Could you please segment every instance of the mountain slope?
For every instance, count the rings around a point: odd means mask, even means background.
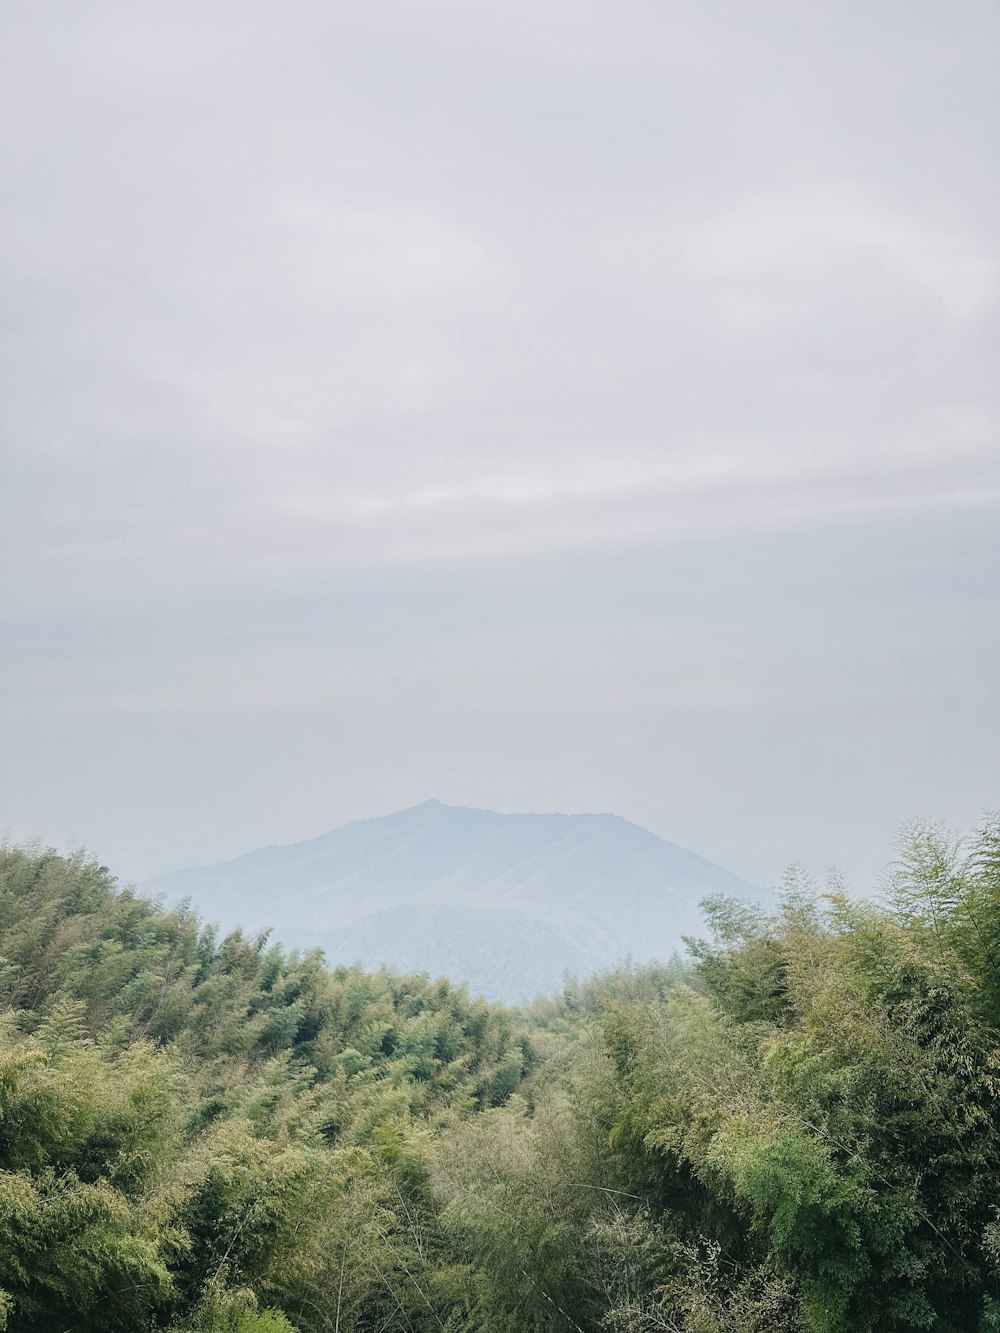
[[[386,817],[357,822],[303,843],[261,849],[221,865],[181,871],[144,887],[173,901],[189,896],[198,909],[225,928],[273,929],[277,938],[291,945],[324,947],[331,961],[356,961],[443,973],[497,998],[516,1000],[559,985],[564,971],[588,972],[631,956],[638,961],[668,956],[686,934],[698,929],[700,900],[713,893],[755,898],[758,893],[738,877],[613,815],[499,814],[430,802]]]

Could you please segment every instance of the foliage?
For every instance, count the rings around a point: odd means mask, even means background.
[[[169,911],[118,888],[107,870],[86,858],[9,847],[0,853],[0,1328],[15,1333],[168,1330],[178,1333],[522,1333],[654,1333],[888,1333],[1000,1329],[1000,1107],[1000,824],[994,816],[968,840],[926,824],[907,829],[881,907],[849,898],[837,884],[821,895],[796,872],[772,915],[720,900],[705,904],[710,939],[691,942],[691,961],[598,976],[520,1014],[480,1002],[446,982],[327,966],[320,954],[285,954],[262,938],[218,937],[186,910]]]

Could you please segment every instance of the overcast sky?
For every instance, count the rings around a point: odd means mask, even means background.
[[[84,842],[128,879],[226,856],[434,798],[503,810],[612,810],[762,883],[796,859],[820,871],[835,861],[865,889],[902,819],[928,813],[967,826],[1000,799],[1000,7],[995,0],[686,0],[555,0],[89,1],[5,0],[0,18],[2,355],[0,828],[63,845]]]

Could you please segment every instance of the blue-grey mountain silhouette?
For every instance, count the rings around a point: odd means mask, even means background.
[[[700,927],[699,901],[715,893],[755,899],[760,892],[730,873],[614,814],[505,814],[448,806],[433,800],[396,814],[349,824],[326,835],[293,845],[266,847],[220,865],[179,871],[144,887],[174,902],[187,897],[206,918],[225,929],[272,930],[275,938],[292,947],[322,947],[331,963],[353,963],[445,975],[493,998],[516,1001],[558,988],[566,972],[583,975],[631,957],[636,963],[666,957]]]

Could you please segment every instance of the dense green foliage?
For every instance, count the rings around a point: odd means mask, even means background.
[[[473,1000],[449,983],[327,967],[319,954],[288,954],[237,934],[220,940],[187,912],[166,912],[126,891],[92,861],[10,848],[0,853],[0,1327],[15,1333],[171,1330],[252,1333],[611,1331],[615,1333],[887,1333],[1000,1329],[1000,828],[995,820],[965,843],[924,825],[908,831],[884,905],[861,904],[835,889],[819,896],[793,875],[773,916],[725,900],[706,904],[710,940],[693,943],[691,962],[599,977],[520,1014]]]

